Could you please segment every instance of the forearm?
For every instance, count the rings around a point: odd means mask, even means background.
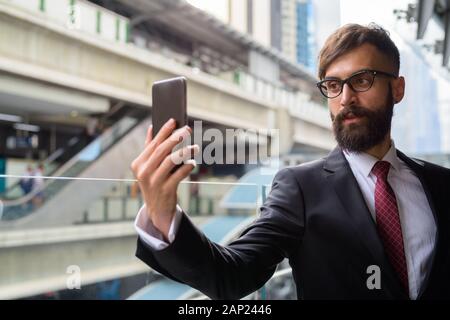
[[[183,212],[177,234],[173,242],[162,250],[155,251],[141,243],[136,254],[139,258],[158,271],[167,276],[199,290],[211,298],[218,299],[239,299],[256,290],[263,285],[272,275],[278,263],[284,258],[288,257],[299,246],[304,231],[303,198],[294,178],[287,170],[276,176],[270,195],[261,209],[261,216],[244,231],[240,238],[234,241],[225,247],[209,241],[202,232],[196,228],[187,216]]]
[[[187,217],[183,214],[178,232],[173,242],[162,250],[153,250],[141,241],[138,245],[137,257],[159,272],[170,278],[186,284],[198,290],[213,299],[239,299],[254,291],[268,280],[274,271],[277,263],[273,263],[271,267],[265,270],[260,263],[252,263],[252,257],[241,253],[239,248],[233,249],[233,244],[227,247],[223,247],[208,240],[201,231],[197,229]]]

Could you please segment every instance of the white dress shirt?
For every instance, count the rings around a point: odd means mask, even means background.
[[[409,294],[411,299],[416,299],[425,280],[431,268],[432,256],[436,239],[436,226],[433,215],[421,183],[414,173],[402,160],[397,157],[394,143],[392,140],[391,147],[382,160],[392,164],[388,176],[388,181],[396,196],[403,236],[406,261],[408,270]],[[366,203],[374,220],[376,221],[375,204],[374,197],[376,178],[371,172],[373,165],[379,160],[368,154],[364,153],[353,153],[343,152],[346,158],[361,190]],[[139,211],[135,221],[135,228],[143,242],[155,250],[162,250],[170,244],[165,242],[161,234],[153,225],[148,216],[145,204]],[[169,242],[172,243],[178,229],[182,215],[182,209],[177,205],[175,214],[169,230]]]
[[[399,216],[402,230],[405,254],[408,273],[409,291],[409,295],[412,300],[417,298],[426,278],[430,271],[432,262],[433,251],[435,247],[437,227],[432,212],[422,185],[416,175],[402,160],[397,157],[395,146],[393,141],[391,141],[391,147],[382,160],[391,164],[387,179],[395,194],[399,212]],[[365,201],[375,222],[376,222],[375,200],[374,196],[375,192],[376,176],[370,172],[378,159],[366,153],[351,153],[344,151],[344,155],[348,161],[352,171],[362,192]]]

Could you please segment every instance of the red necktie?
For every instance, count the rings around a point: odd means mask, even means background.
[[[401,227],[396,199],[395,195],[387,180],[388,173],[390,168],[390,163],[385,161],[379,161],[373,166],[372,173],[377,177],[375,189],[375,206],[377,226],[378,233],[383,243],[387,255],[391,263],[398,275],[407,293],[409,294],[408,277],[406,261]]]

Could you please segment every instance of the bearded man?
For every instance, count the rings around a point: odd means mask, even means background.
[[[188,162],[172,174],[171,150],[179,142],[178,135],[189,135],[189,127],[173,133],[174,123],[170,122],[153,138],[149,129],[145,150],[132,162],[132,169],[139,182],[145,202],[136,219],[136,228],[139,234],[137,256],[153,268],[170,278],[194,287],[212,298],[223,299],[235,299],[243,297],[261,287],[273,274],[279,262],[286,257],[291,265],[299,299],[450,299],[450,249],[449,245],[450,217],[450,170],[427,162],[410,158],[395,148],[391,133],[391,122],[394,105],[402,100],[405,90],[405,78],[399,75],[400,62],[399,51],[384,29],[374,24],[367,26],[349,24],[338,29],[327,40],[319,55],[318,88],[327,99],[337,146],[326,158],[281,170],[275,176],[270,194],[261,208],[261,216],[237,239],[225,247],[211,241],[193,225],[187,215],[175,202],[178,183],[188,175],[194,166]],[[186,156],[197,148],[190,146],[184,149]]]

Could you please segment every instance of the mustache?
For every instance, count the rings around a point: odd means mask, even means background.
[[[352,114],[357,117],[361,117],[365,116],[369,117],[373,114],[372,113],[371,111],[359,106],[348,106],[350,107],[346,107],[334,117],[333,121],[336,121],[341,122],[351,114]]]

